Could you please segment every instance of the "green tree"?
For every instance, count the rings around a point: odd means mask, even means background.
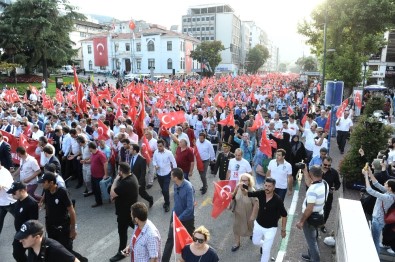
[[[10,5],[5,8],[3,13],[0,17],[0,48],[5,49],[5,56],[2,57],[9,61],[14,61],[26,67],[27,70],[41,64],[44,78],[47,82],[47,72],[48,66],[58,66],[70,60],[72,56],[76,54],[77,50],[73,50],[72,46],[73,42],[70,39],[69,34],[73,29],[75,19],[85,19],[85,16],[75,11],[75,7],[71,6],[67,0],[19,0]]]
[[[299,66],[299,68],[303,71],[307,71],[309,72],[316,71],[318,70],[317,65],[317,60],[316,58],[312,56],[307,56],[309,57],[302,57],[298,58],[298,60],[294,63]]]
[[[379,52],[380,48],[385,44],[383,40],[384,32],[394,26],[394,19],[395,5],[394,0],[367,0],[363,1],[357,0],[326,0],[326,2],[318,6],[312,13],[309,22],[305,21],[298,26],[299,33],[307,37],[307,42],[311,47],[311,51],[319,58],[322,71],[323,47],[323,32],[325,20],[325,16],[327,13],[327,49],[336,49],[334,53],[327,53],[326,66],[326,79],[337,79],[345,82],[346,93],[350,93],[352,87],[353,87],[362,81],[362,63],[368,59],[370,54]]]
[[[215,68],[216,68],[221,61],[221,56],[220,51],[226,50],[221,41],[203,41],[205,42],[201,42],[201,44],[196,47],[196,49],[190,52],[190,57],[191,57],[195,60],[196,60],[200,63],[204,63],[208,69],[208,70],[204,69],[203,75],[208,76],[212,76],[214,73]]]
[[[259,44],[257,45],[251,49],[249,51],[247,55],[247,62],[248,60],[247,67],[247,72],[250,73],[255,74],[258,70],[267,60],[269,56],[269,52],[267,48],[264,46]]]
[[[280,63],[278,67],[278,71],[281,72],[285,73],[287,70],[287,65],[284,63]]]

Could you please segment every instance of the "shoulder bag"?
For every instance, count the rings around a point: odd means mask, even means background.
[[[318,212],[312,212],[310,216],[307,219],[307,223],[312,226],[317,227],[321,226],[321,225],[325,224],[324,215],[325,214],[321,214]],[[326,202],[327,190],[327,184],[323,179],[323,181],[325,188],[325,200],[324,204]],[[306,206],[307,204],[307,199],[306,201]]]

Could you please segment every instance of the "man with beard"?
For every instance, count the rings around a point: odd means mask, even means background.
[[[252,240],[254,245],[261,246],[261,262],[265,262],[269,261],[271,248],[277,231],[278,221],[281,216],[281,237],[285,238],[286,234],[287,214],[283,201],[278,195],[274,193],[276,181],[272,178],[266,178],[264,186],[264,190],[254,191],[256,192],[248,192],[248,197],[254,197],[258,198],[259,204],[259,209],[257,218],[254,222],[254,226]],[[243,192],[248,190],[242,188]]]

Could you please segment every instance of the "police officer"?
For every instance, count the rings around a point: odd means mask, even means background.
[[[24,248],[28,249],[28,262],[45,261],[53,261],[76,262],[80,262],[77,258],[58,242],[50,238],[46,238],[44,235],[44,227],[39,221],[35,220],[29,220],[21,225],[20,230],[15,234],[15,239],[21,243]]]
[[[14,225],[17,232],[18,232],[22,225],[24,223],[29,220],[38,220],[38,212],[39,210],[37,202],[27,193],[26,185],[22,182],[14,182],[10,188],[7,192],[8,194],[12,194],[13,198],[18,201],[14,204],[15,210],[14,218],[15,216]],[[14,239],[13,244],[13,256],[17,262],[27,262],[26,249],[22,245],[20,241]]]
[[[216,172],[219,170],[219,176],[220,180],[224,180],[226,179],[226,175],[228,168],[229,161],[230,159],[235,157],[235,156],[231,151],[230,153],[231,145],[231,144],[227,142],[222,142],[222,146],[223,152],[219,153],[217,157],[215,168]]]
[[[45,191],[44,200],[43,202],[46,208],[46,228],[48,233],[48,237],[58,241],[61,244],[68,250],[82,261],[86,261],[88,260],[73,250],[73,241],[77,235],[76,228],[76,214],[67,190],[63,187],[59,187],[56,182],[56,174],[47,171],[38,182],[43,183],[43,188]]]

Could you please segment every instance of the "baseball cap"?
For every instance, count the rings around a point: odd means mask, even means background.
[[[6,193],[9,194],[15,194],[16,191],[22,189],[26,189],[26,184],[23,183],[23,182],[17,181],[19,182],[13,182],[10,188]]]
[[[44,227],[39,221],[35,220],[30,220],[22,224],[22,225],[19,231],[16,233],[14,238],[17,240],[21,240],[26,238],[30,235],[34,235],[44,231]]]
[[[38,183],[44,183],[44,181],[48,181],[49,182],[54,181],[52,182],[56,183],[56,175],[54,173],[50,172],[46,172],[38,181]]]

